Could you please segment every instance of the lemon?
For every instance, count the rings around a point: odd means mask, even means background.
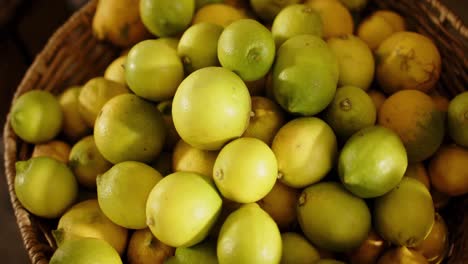
[[[201,263],[206,264],[218,264],[216,253],[216,244],[210,240],[206,240],[196,245],[191,247],[180,247],[176,249],[175,256],[177,260],[178,260],[180,264]]]
[[[104,78],[108,80],[114,81],[124,85],[126,85],[125,73],[125,69],[124,66],[126,61],[127,55],[122,55],[111,62],[106,69],[104,73]]]
[[[338,168],[338,172],[342,182],[346,188],[359,197],[366,198],[378,197],[390,191],[397,186],[403,177],[407,167],[408,161],[406,151],[402,142],[396,133],[382,126],[372,126],[360,130],[349,139],[344,146],[339,156]]]
[[[171,162],[173,171],[180,171],[193,172],[198,173],[204,176],[208,179],[212,179],[213,167],[215,163],[218,153],[217,151],[208,151],[195,148],[191,146],[182,140],[179,140],[174,149]]]
[[[279,130],[274,139],[272,145],[272,149],[278,161],[279,179],[282,183],[295,188],[302,188],[319,181],[324,178],[334,165],[337,155],[337,143],[335,135],[331,128],[325,122],[318,118],[314,117],[303,117],[294,119],[286,124]]]
[[[127,253],[127,257],[128,263],[138,264],[165,263],[167,262],[162,262],[168,259],[169,257],[174,255],[175,249],[162,243],[156,238],[154,236],[148,228],[144,229],[136,230],[132,235],[128,243]]]
[[[374,78],[374,59],[372,51],[369,48],[366,43],[357,37],[352,35],[344,35],[339,37],[330,38],[327,42],[332,52],[336,55],[340,69],[338,85],[343,86],[349,85],[358,87],[367,91]]]
[[[46,156],[54,158],[64,163],[67,163],[71,148],[69,144],[63,141],[57,140],[53,140],[45,143],[37,144],[34,147],[33,152],[31,156],[34,158],[35,157]]]
[[[13,104],[10,115],[10,123],[13,130],[22,140],[31,143],[40,143],[48,141],[58,135],[62,128],[63,118],[63,114],[57,98],[49,92],[40,90],[32,90],[23,94],[14,101]]]
[[[219,38],[218,45],[218,58],[222,66],[235,72],[245,81],[252,81],[257,80],[266,75],[273,63],[275,56],[275,44],[271,32],[264,26],[258,22],[252,19],[242,19],[232,23],[224,29]]]
[[[79,183],[84,186],[91,189],[96,189],[96,176],[105,172],[112,167],[112,164],[103,157],[98,150],[95,143],[93,136],[87,136],[76,143],[71,150],[68,164],[70,168],[71,168]]]
[[[79,95],[81,91],[81,86],[73,86],[66,89],[60,94],[58,98],[61,108],[63,115],[63,132],[69,139],[74,141],[79,139],[89,133],[90,129],[84,119],[81,115],[79,111]]]
[[[115,165],[105,173],[98,176],[96,180],[97,182],[97,194],[100,207],[105,215],[113,222],[123,227],[131,229],[141,229],[146,227],[146,215],[145,210],[146,206],[146,202],[151,190],[162,177],[160,173],[151,167],[143,163],[132,161],[126,161]]]
[[[68,240],[83,238],[87,237],[101,239],[109,243],[119,254],[123,254],[127,244],[128,230],[115,224],[105,216],[99,207],[98,201],[95,199],[87,200],[76,204],[64,213],[61,217],[58,223],[57,229],[52,231],[52,233],[59,247]]]
[[[386,99],[386,96],[380,91],[372,89],[371,89],[367,91],[368,94],[371,98],[374,104],[378,114],[380,108]]]
[[[88,81],[82,88],[78,99],[79,101],[79,111],[81,115],[84,119],[89,127],[93,127],[96,119],[102,108],[107,101],[116,96],[122,94],[130,92],[125,86],[119,83],[105,79],[102,77],[97,77]]]
[[[71,170],[63,163],[52,158],[46,157],[37,157],[24,161],[20,161],[16,162],[16,174],[14,184],[14,190],[18,199],[26,209],[35,215],[46,218],[56,218],[63,214],[76,200],[78,193],[78,184]]]
[[[357,30],[357,36],[367,43],[368,46],[373,50],[377,49],[384,40],[396,32],[403,31],[406,29],[405,22],[403,18],[398,14],[392,11],[386,10],[378,10],[362,21]]]
[[[217,244],[217,253],[219,264],[236,264],[240,263],[251,264],[268,264],[279,263],[281,258],[282,246],[281,236],[277,226],[268,214],[261,209],[256,203],[252,204],[245,204],[228,216],[221,228]]]
[[[368,0],[340,0],[344,6],[345,5],[350,11],[360,11],[365,8],[368,2]]]
[[[222,3],[225,1],[223,0],[195,0],[196,8],[197,10],[201,8],[206,5],[217,3]]]
[[[290,5],[297,4],[301,2],[300,0],[279,0],[281,1],[275,0],[250,0],[250,4],[256,15],[266,22],[270,22],[274,20],[277,15],[286,7]]]
[[[420,253],[412,249],[405,247],[395,247],[386,251],[378,260],[377,264],[404,264],[408,263],[415,264],[427,264],[429,263],[425,257]]]
[[[277,181],[270,192],[267,195],[257,202],[261,207],[264,210],[271,216],[281,230],[286,230],[291,227],[296,219],[296,213],[295,206],[300,194],[300,190],[298,189],[292,188]]]
[[[268,145],[271,145],[274,137],[279,129],[284,125],[285,121],[285,115],[282,109],[273,101],[267,98],[259,96],[251,96],[252,104],[252,112],[250,121],[249,125],[243,135],[243,137],[252,137],[260,139]]]
[[[123,94],[112,99],[103,107],[102,111],[96,121],[94,132],[95,143],[99,151],[105,159],[115,164],[120,162],[129,160],[145,162],[151,162],[158,156],[162,149],[166,135],[166,129],[162,115],[155,106],[133,94]]]
[[[340,140],[344,142],[355,133],[365,127],[373,126],[376,121],[376,109],[372,100],[368,94],[360,88],[353,86],[345,86],[338,89],[333,100],[327,108],[324,114],[324,119],[332,128]]]
[[[222,201],[213,183],[209,181],[199,174],[188,172],[176,172],[165,177],[152,189],[147,201],[146,207],[147,223],[150,229],[157,239],[170,246],[177,247],[190,247],[202,241],[207,236],[209,231],[216,221],[221,211]]]
[[[310,6],[314,10],[315,10],[319,13],[322,20],[323,26],[323,37],[326,39],[333,37],[336,37],[341,35],[352,34],[354,30],[354,23],[351,15],[347,8],[339,1],[321,0],[307,0],[304,4]]]
[[[283,247],[281,261],[282,264],[313,264],[320,259],[320,255],[316,248],[301,235],[297,233],[292,232],[288,232],[281,235],[282,239],[282,245]]]
[[[229,143],[222,148],[215,162],[213,169],[213,178],[216,185],[223,196],[233,201],[241,203],[249,203],[258,201],[267,195],[273,187],[276,181],[278,170],[276,158],[272,150],[261,140],[254,138],[239,138]]]
[[[173,97],[178,86],[184,77],[184,72],[182,63],[180,59],[177,55],[177,51],[166,43],[160,40],[145,40],[133,46],[129,52],[125,66],[125,75],[128,86],[133,92],[139,96],[152,101],[158,101],[167,100]]]
[[[99,264],[103,263],[110,264],[122,264],[122,261],[119,255],[113,247],[106,242],[106,241],[94,238],[83,238],[75,240],[71,240],[64,243],[55,251],[50,260],[49,264]]]
[[[458,95],[451,100],[448,109],[448,130],[449,134],[453,141],[459,145],[464,147],[468,147],[468,92],[465,92]]]
[[[275,41],[276,47],[280,47],[283,42],[292,37],[297,35],[308,34],[315,35],[321,38],[323,28],[322,19],[318,13],[308,6],[301,4],[293,4],[295,5],[290,5],[281,10],[274,20],[272,26],[271,30]]]
[[[198,23],[187,29],[182,36],[179,42],[177,50],[179,57],[181,58],[184,65],[185,72],[188,74],[196,70],[206,67],[219,65],[217,54],[218,39],[224,27],[215,24],[207,23]]]
[[[206,22],[219,25],[225,27],[237,20],[247,18],[247,16],[241,11],[229,5],[222,3],[215,3],[213,4],[209,4],[204,6],[198,10],[195,14],[193,18],[193,24],[196,24]]]
[[[172,36],[184,31],[189,25],[191,23],[195,8],[195,0],[182,0],[178,1],[166,0],[141,0],[139,2],[140,16],[145,27],[153,34],[159,37],[165,37]]]
[[[177,131],[183,140],[194,147],[205,150],[218,150],[227,142],[242,135],[247,128],[250,116],[251,106],[251,99],[247,88],[242,79],[232,72],[224,68],[218,67],[207,67],[196,71],[189,75],[180,85],[174,97],[172,107],[172,114],[175,127]]]

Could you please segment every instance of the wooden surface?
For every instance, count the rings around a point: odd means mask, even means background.
[[[34,57],[42,48],[50,36],[66,19],[71,13],[74,7],[86,0],[71,0],[67,1],[59,0],[33,0],[24,2],[17,11],[16,17],[6,26],[0,27],[0,124],[4,125],[5,119],[5,114],[8,110],[10,106],[10,101],[13,93],[28,66]],[[3,154],[0,159],[0,253],[1,259],[0,263],[7,264],[14,264],[29,263],[27,256],[20,238],[6,188],[3,164]],[[464,0],[440,0],[462,18],[466,25],[468,23],[468,1]],[[0,141],[0,153],[3,153],[3,146]]]

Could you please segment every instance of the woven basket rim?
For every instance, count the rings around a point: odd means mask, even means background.
[[[28,245],[27,241],[38,244],[37,234],[28,233],[27,227],[31,225],[29,217],[32,216],[19,202],[14,192],[15,163],[19,151],[17,142],[18,138],[13,131],[10,124],[10,114],[13,103],[21,94],[27,91],[28,83],[29,79],[43,66],[46,54],[56,51],[67,36],[67,32],[74,28],[80,22],[81,18],[87,14],[94,12],[98,0],[91,0],[76,12],[60,27],[55,32],[49,39],[44,47],[34,60],[26,72],[12,97],[11,104],[4,126],[3,136],[4,150],[4,159],[5,171],[10,199],[15,214],[17,225],[20,231],[24,247],[28,252],[30,259],[33,263],[48,263],[44,256],[36,258],[36,254],[40,253],[37,248],[34,248]],[[466,39],[468,39],[468,28],[459,17],[438,0],[424,0],[434,8],[440,11],[440,15],[438,19],[439,24],[448,22],[458,33]]]

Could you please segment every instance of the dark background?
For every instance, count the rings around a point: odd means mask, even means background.
[[[2,130],[6,115],[9,109],[12,95],[22,78],[25,72],[37,53],[42,49],[51,35],[77,8],[87,0],[40,0],[24,1],[0,0],[0,122]],[[30,263],[21,240],[7,190],[3,166],[3,144],[0,140],[0,195],[0,262],[4,264],[13,264]],[[468,24],[468,0],[441,0],[464,21],[465,25]],[[4,14],[7,9],[3,7],[15,2],[21,2],[8,17]]]

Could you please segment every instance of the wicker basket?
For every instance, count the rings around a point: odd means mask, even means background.
[[[32,89],[42,89],[57,93],[69,86],[82,83],[91,78],[102,74],[106,66],[119,54],[120,50],[108,43],[99,42],[92,34],[91,24],[97,1],[93,0],[70,18],[51,38],[45,48],[38,56],[24,77],[15,94],[14,98]],[[392,9],[403,15],[411,29],[420,32],[429,36],[434,40],[443,57],[442,76],[437,86],[437,91],[450,97],[466,89],[468,82],[468,66],[466,54],[468,54],[468,30],[454,14],[436,0],[403,1],[399,0],[375,0],[369,4],[369,11],[378,8]],[[5,126],[4,133],[6,175],[10,196],[24,244],[32,263],[43,264],[47,263],[55,249],[55,245],[50,232],[56,225],[56,221],[41,219],[32,215],[22,207],[14,193],[15,161],[29,158],[33,147],[19,139],[14,133],[8,121]],[[453,198],[448,206],[442,213],[449,227],[451,247],[447,263],[454,264],[468,263],[468,195]]]

